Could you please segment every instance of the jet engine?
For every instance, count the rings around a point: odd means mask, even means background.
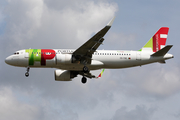
[[[55,70],[54,72],[55,76],[55,80],[58,81],[72,81],[70,80],[78,75],[78,73],[77,72],[65,70]]]

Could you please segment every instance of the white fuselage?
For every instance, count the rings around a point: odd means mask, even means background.
[[[21,67],[37,67],[42,68],[40,67],[47,68],[56,68],[65,70],[80,71],[81,71],[84,66],[84,64],[78,63],[72,63],[71,61],[74,50],[64,49],[54,49],[55,53],[45,52],[34,52],[30,53],[30,50],[26,49],[28,50],[22,50],[15,52],[17,53],[6,58],[5,62],[10,65]],[[90,70],[94,70],[103,68],[106,69],[110,69],[125,68],[130,67],[139,66],[151,63],[164,61],[164,60],[168,59],[173,58],[173,55],[169,54],[167,54],[163,56],[156,57],[152,57],[153,52],[145,51],[136,51],[116,50],[97,50],[92,56],[91,60],[91,64],[86,64],[86,65],[89,69]],[[52,55],[55,57],[45,59],[45,64],[42,65],[42,57],[43,59],[42,54],[43,54],[47,57]],[[33,58],[30,57],[34,56],[33,57]],[[42,49],[37,49],[40,50]]]

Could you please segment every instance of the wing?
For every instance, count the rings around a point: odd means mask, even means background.
[[[93,75],[89,72],[87,73],[79,72],[80,75],[85,76],[89,78],[101,78],[103,73],[104,73],[104,68],[98,76]]]
[[[79,72],[80,75],[85,76],[89,78],[96,78],[96,76],[91,74],[90,72],[87,73]]]
[[[103,36],[104,38],[104,36],[111,27],[113,22],[115,18],[115,16],[106,26],[97,33],[85,43],[83,45],[73,52],[73,63],[80,62],[82,64],[90,64],[91,62],[92,55],[102,43],[104,40]]]

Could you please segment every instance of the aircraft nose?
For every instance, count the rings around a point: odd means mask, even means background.
[[[7,64],[11,65],[12,57],[10,56],[5,59],[6,64]]]

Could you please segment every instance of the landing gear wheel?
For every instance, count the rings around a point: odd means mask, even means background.
[[[82,82],[84,85],[87,81],[87,78],[86,77],[82,77]]]
[[[83,68],[83,72],[86,73],[90,72],[89,71],[88,67],[84,66]]]
[[[29,75],[29,73],[30,67],[27,67],[27,69],[25,75],[27,78]]]
[[[28,77],[29,75],[28,71],[27,73],[26,71],[25,76]]]

